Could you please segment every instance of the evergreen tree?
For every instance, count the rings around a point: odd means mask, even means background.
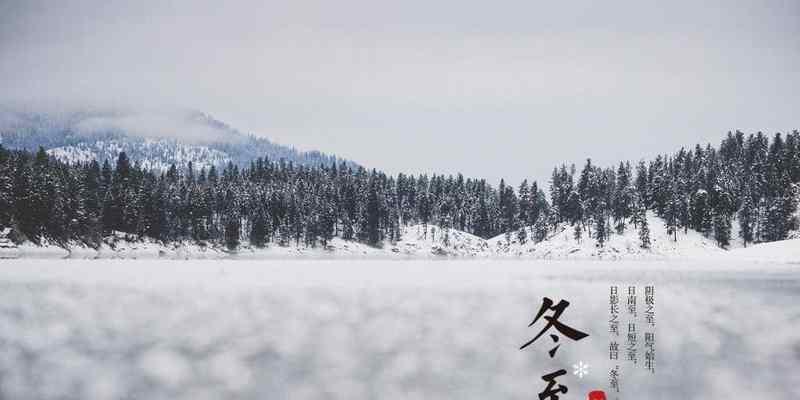
[[[623,234],[626,227],[626,221],[632,216],[634,201],[636,194],[632,185],[632,175],[630,163],[620,163],[617,170],[615,191],[614,191],[612,207],[616,230],[617,234]]]
[[[739,230],[739,234],[743,241],[744,246],[746,247],[748,243],[752,243],[754,240],[754,221],[755,217],[752,198],[750,194],[746,193],[744,196],[743,203],[738,213]]]
[[[604,247],[608,237],[608,233],[605,219],[602,215],[595,219],[595,235],[597,247]]]
[[[374,176],[370,181],[368,189],[367,198],[364,210],[364,214],[360,231],[360,237],[367,243],[373,246],[378,246],[383,238],[380,229],[380,203],[378,189],[377,180]]]
[[[226,191],[224,203],[226,206],[226,210],[224,222],[225,244],[228,249],[232,251],[238,248],[240,242],[241,228],[241,221],[239,213],[239,208],[233,191],[229,189]]]
[[[267,224],[268,226],[268,220],[265,211],[260,206],[256,211],[251,224],[249,237],[251,245],[258,248],[263,248],[267,242],[267,238],[269,234]]]
[[[678,220],[680,200],[676,191],[675,184],[671,184],[671,190],[666,194],[662,211],[662,215],[664,219],[667,232],[668,235],[673,236],[673,240],[677,241]]]
[[[14,224],[13,218],[14,214],[14,198],[13,194],[14,188],[13,170],[11,157],[11,153],[0,144],[0,228],[9,226]]]
[[[651,246],[650,233],[648,224],[644,209],[643,207],[639,212],[639,231],[640,247],[644,249],[650,249]]]
[[[517,240],[520,245],[524,245],[527,241],[528,236],[527,232],[527,228],[525,226],[521,226],[517,231]]]
[[[724,248],[728,247],[730,243],[731,229],[731,222],[724,214],[720,213],[716,213],[714,216],[714,237],[717,242],[719,246]]]
[[[614,168],[600,168],[587,160],[575,185],[575,166],[560,165],[552,171],[549,203],[544,191],[534,182],[523,181],[517,190],[503,180],[497,188],[481,180],[445,175],[392,176],[343,164],[311,167],[257,158],[247,168],[230,163],[219,176],[215,166],[195,173],[194,166],[173,165],[167,171],[151,171],[131,162],[125,152],[118,155],[114,169],[108,161],[68,164],[49,157],[43,149],[33,153],[0,147],[0,226],[13,228],[12,239],[54,243],[79,241],[95,247],[113,230],[166,242],[190,240],[236,249],[243,240],[257,247],[271,243],[308,246],[327,245],[334,236],[378,246],[385,241],[399,241],[404,225],[421,224],[431,240],[453,240],[452,228],[487,238],[503,235],[520,243],[544,241],[550,232],[560,232],[572,226],[576,239],[595,238],[602,247],[614,233],[623,233],[631,221],[639,231],[643,247],[649,237],[645,209],[662,218],[675,241],[678,229],[694,229],[716,240],[721,247],[730,245],[732,223],[737,223],[744,244],[785,239],[798,228],[797,205],[800,174],[800,132],[770,138],[762,134],[729,133],[718,147],[698,146],[636,164],[635,179],[629,162],[621,162]],[[429,223],[441,227],[434,235]]]

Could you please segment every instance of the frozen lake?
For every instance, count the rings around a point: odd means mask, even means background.
[[[0,260],[0,399],[203,399],[231,398],[254,399],[534,399],[547,386],[540,377],[563,367],[568,373],[557,380],[570,388],[561,399],[584,399],[591,389],[609,390],[609,286],[619,286],[621,322],[627,322],[627,286],[637,285],[639,341],[648,327],[644,319],[645,285],[655,286],[655,374],[645,370],[643,341],[639,343],[637,366],[626,360],[620,335],[620,394],[613,399],[800,399],[800,265],[699,261],[654,262],[438,261],[244,261]],[[528,328],[544,297],[572,302],[558,320],[590,335],[577,343],[562,336],[554,359],[546,353],[554,345],[548,333],[523,351],[518,348],[544,328],[544,320]],[[588,376],[573,376],[573,363],[589,363]]]

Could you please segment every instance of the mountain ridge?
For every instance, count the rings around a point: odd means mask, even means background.
[[[6,147],[34,151],[41,147],[54,157],[66,162],[84,162],[94,159],[101,163],[105,161],[114,162],[120,152],[124,151],[135,162],[140,162],[144,168],[164,171],[174,164],[180,168],[190,162],[197,168],[221,167],[231,162],[242,167],[260,157],[312,166],[344,163],[357,168],[357,163],[334,155],[315,150],[302,151],[290,146],[275,143],[268,139],[240,131],[204,112],[196,110],[168,111],[141,111],[109,108],[103,109],[84,109],[45,111],[4,106],[0,108],[0,144]]]

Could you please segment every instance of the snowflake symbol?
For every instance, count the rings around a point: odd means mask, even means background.
[[[579,363],[573,365],[574,372],[572,372],[580,378],[583,378],[584,375],[588,375],[589,371],[589,364],[583,363],[583,361],[579,361]]]

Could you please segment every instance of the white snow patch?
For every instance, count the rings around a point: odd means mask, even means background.
[[[785,262],[800,262],[800,257],[792,244],[776,245],[763,244],[747,247],[769,249],[761,251],[763,255],[755,256],[757,250],[739,252],[741,244],[733,241],[730,250],[720,248],[714,240],[692,230],[679,229],[676,235],[669,235],[662,219],[647,213],[651,242],[650,249],[642,249],[638,229],[630,223],[623,234],[612,234],[603,247],[598,247],[596,241],[584,232],[581,240],[575,240],[573,227],[563,224],[556,233],[548,232],[548,238],[536,244],[532,239],[534,233],[532,228],[527,228],[527,240],[521,244],[515,231],[486,240],[459,230],[442,228],[435,225],[415,225],[403,227],[399,242],[386,241],[379,247],[335,237],[324,246],[319,244],[315,247],[292,243],[284,247],[272,242],[263,248],[255,248],[245,243],[232,252],[220,245],[187,241],[165,244],[155,240],[118,232],[107,238],[97,250],[81,244],[72,244],[66,249],[50,244],[36,246],[29,243],[6,249],[0,248],[0,258],[65,258],[88,259],[171,259],[175,260],[208,259],[270,260],[275,259],[413,259],[486,258],[520,258],[558,260],[568,259],[625,260],[711,259],[730,256],[757,258],[767,256],[768,261]]]
[[[623,234],[612,233],[603,247],[599,247],[596,240],[583,231],[581,240],[576,240],[574,228],[566,224],[561,226],[555,234],[549,231],[547,239],[538,243],[532,242],[533,228],[527,228],[527,241],[520,245],[516,232],[511,232],[509,242],[506,233],[488,240],[489,245],[498,255],[524,257],[540,259],[605,259],[609,260],[630,259],[660,259],[705,257],[709,255],[719,255],[726,252],[716,242],[695,231],[679,229],[676,236],[668,234],[663,220],[648,211],[647,218],[651,244],[649,249],[642,248],[638,229],[629,223]]]
[[[71,163],[86,163],[96,159],[100,164],[107,159],[113,166],[119,154],[124,151],[133,162],[138,164],[143,169],[161,172],[166,171],[174,164],[179,168],[185,168],[191,161],[195,170],[203,168],[207,170],[212,166],[220,167],[231,161],[231,157],[227,153],[204,146],[198,145],[181,144],[172,140],[158,139],[146,139],[138,141],[98,140],[92,142],[54,148],[47,150],[48,154],[64,162]]]
[[[745,248],[738,248],[730,251],[726,256],[739,260],[744,260],[760,262],[773,262],[796,263],[800,264],[800,238],[796,239],[789,239],[780,241],[750,245]]]

